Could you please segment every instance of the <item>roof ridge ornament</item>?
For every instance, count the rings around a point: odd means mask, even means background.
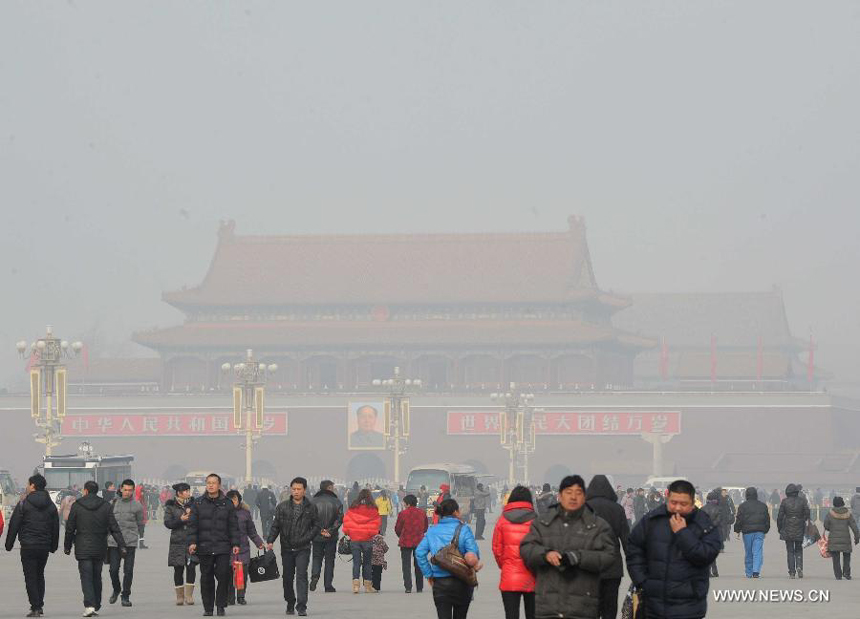
[[[235,229],[236,225],[235,220],[231,219],[229,220],[221,220],[219,224],[219,229],[218,234],[220,240],[229,240],[235,237]]]

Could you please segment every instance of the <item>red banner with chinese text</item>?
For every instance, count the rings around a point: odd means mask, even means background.
[[[62,434],[66,437],[87,437],[102,436],[125,437],[156,436],[233,436],[239,432],[232,427],[232,412],[218,413],[168,414],[102,414],[68,415],[63,419]],[[264,414],[263,435],[287,435],[287,412],[274,412]]]
[[[536,411],[534,415],[535,430],[537,435],[638,435],[644,433],[677,434],[681,433],[681,412],[675,411]],[[452,435],[497,435],[500,431],[500,411],[475,411],[449,410],[447,418],[447,434]]]

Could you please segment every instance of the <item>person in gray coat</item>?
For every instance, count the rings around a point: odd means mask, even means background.
[[[485,489],[482,483],[478,483],[476,487],[476,491],[472,501],[472,511],[476,518],[475,536],[476,540],[484,540],[483,534],[485,529],[486,523],[485,515],[489,504],[490,492]]]
[[[810,519],[810,508],[805,498],[800,493],[800,486],[793,484],[788,484],[785,491],[786,497],[782,500],[777,517],[777,528],[781,539],[785,541],[786,546],[789,577],[794,580],[795,575],[799,578],[803,579],[803,541],[807,524]]]
[[[860,487],[856,487],[855,492],[850,501],[850,510],[857,525],[860,526]]]
[[[190,485],[183,481],[172,486],[176,497],[165,502],[164,511],[164,526],[171,531],[170,536],[168,554],[168,565],[174,569],[174,584],[177,606],[194,605],[194,592],[196,576],[197,557],[188,553],[187,524],[190,517],[192,503]]]
[[[852,549],[852,532],[853,534],[853,544],[857,545],[860,540],[860,532],[851,511],[845,506],[843,497],[836,496],[833,500],[833,506],[826,515],[823,524],[825,531],[829,531],[828,542],[828,549],[831,554],[835,578],[840,581],[843,577],[847,580],[851,580],[850,560]],[[840,554],[842,560],[840,565]]]
[[[112,537],[108,537],[108,550],[109,572],[113,590],[108,602],[114,604],[121,595],[121,606],[128,607],[132,606],[130,598],[136,552],[138,545],[144,534],[145,523],[143,505],[134,499],[135,481],[126,478],[121,484],[119,497],[113,499],[111,504],[113,515],[119,527],[126,546],[124,555]],[[120,582],[119,573],[121,562],[123,567],[123,578]]]
[[[531,528],[521,542],[520,555],[525,565],[536,577],[535,595],[536,601],[535,616],[539,618],[578,619],[598,618],[601,575],[612,567],[619,556],[618,542],[609,524],[586,505],[586,488],[584,480],[579,475],[570,475],[561,480],[558,503],[532,521]]]

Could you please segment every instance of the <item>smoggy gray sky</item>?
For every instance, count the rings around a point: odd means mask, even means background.
[[[102,355],[141,354],[127,339],[133,330],[179,322],[182,315],[160,302],[161,291],[200,282],[212,257],[219,218],[235,218],[239,233],[297,233],[564,230],[567,214],[585,215],[598,283],[619,292],[764,290],[782,286],[792,329],[805,339],[812,329],[821,346],[816,360],[843,380],[856,380],[860,369],[860,294],[857,290],[860,157],[860,2],[610,2],[162,2],[6,1],[0,5],[0,279],[4,295],[0,328],[0,385],[23,377],[13,342],[38,337],[48,322],[69,339],[97,332]]]

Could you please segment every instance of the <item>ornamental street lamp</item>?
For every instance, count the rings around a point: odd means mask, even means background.
[[[253,358],[253,351],[247,348],[245,361],[235,364],[225,363],[220,367],[224,373],[233,371],[236,379],[233,386],[233,429],[246,437],[244,442],[246,466],[245,481],[249,485],[252,480],[252,467],[253,447],[260,440],[264,424],[264,384],[268,373],[275,373],[279,367],[275,364],[263,364]]]
[[[535,396],[530,393],[521,393],[517,391],[516,384],[511,382],[509,386],[509,391],[504,393],[492,393],[491,398],[495,401],[504,405],[504,410],[500,415],[500,436],[502,446],[510,451],[508,484],[512,486],[517,483],[518,473],[522,483],[529,484],[528,461],[529,455],[535,452],[536,442],[533,401]]]
[[[36,441],[45,444],[45,456],[51,456],[53,447],[59,445],[62,440],[61,431],[62,422],[66,414],[67,383],[66,370],[63,359],[78,355],[84,346],[78,341],[71,343],[55,337],[49,324],[46,328],[46,336],[28,345],[26,341],[18,341],[15,347],[22,358],[30,357],[31,361],[29,374],[31,401],[31,415],[40,431],[34,435]],[[45,408],[40,404],[44,395]],[[54,408],[54,396],[56,396],[56,412]]]
[[[411,388],[419,389],[422,385],[422,380],[401,377],[399,367],[394,367],[394,378],[384,379],[373,379],[372,384],[378,387],[387,387],[389,394],[384,401],[384,434],[386,438],[386,447],[394,451],[394,485],[400,485],[400,456],[406,453],[410,429],[410,403],[406,393]]]

